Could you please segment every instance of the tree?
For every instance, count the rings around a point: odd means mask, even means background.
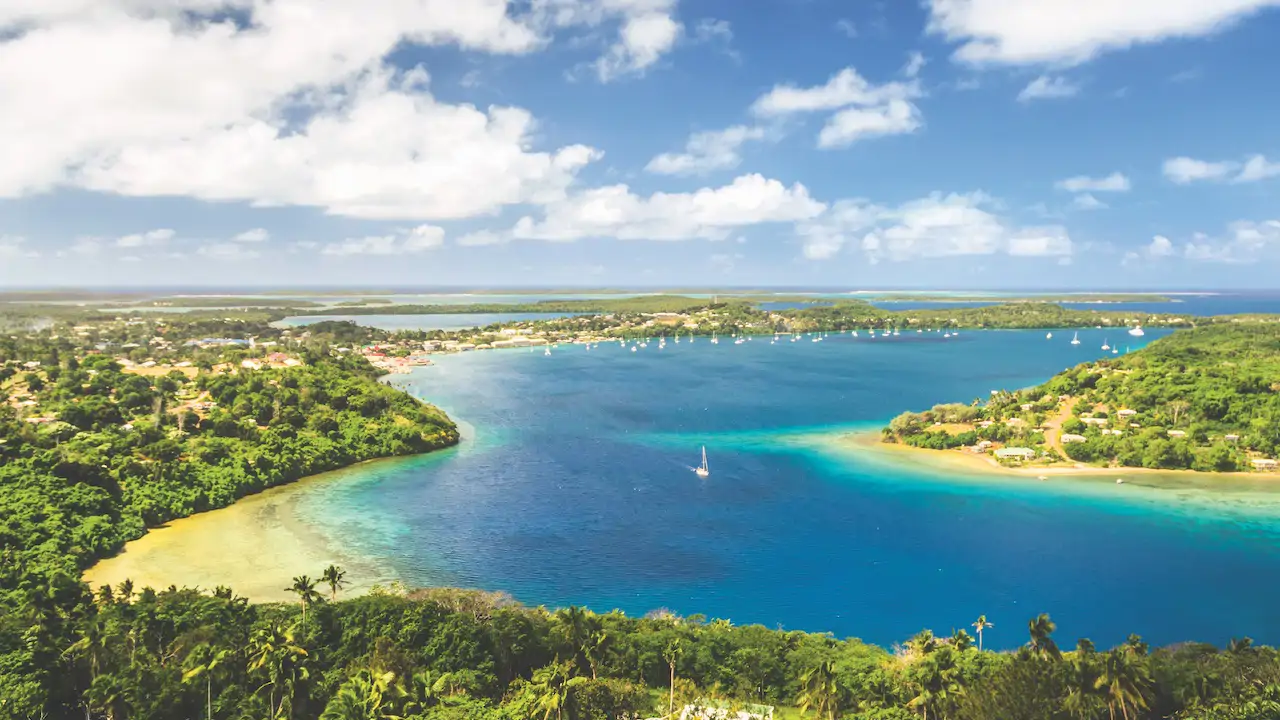
[[[1056,625],[1047,614],[1042,613],[1029,622],[1029,631],[1030,639],[1028,646],[1034,653],[1044,659],[1059,660],[1062,654],[1051,636],[1056,630]]]
[[[554,713],[558,720],[563,720],[564,712],[571,701],[573,689],[584,682],[584,678],[574,677],[572,664],[558,662],[535,671],[529,690],[534,694],[536,710],[543,712],[543,720],[547,720]]]
[[[284,589],[298,595],[302,610],[302,618],[304,626],[306,621],[306,610],[309,605],[322,599],[320,595],[316,590],[317,581],[312,580],[306,575],[293,577],[293,585]]]
[[[309,652],[296,640],[296,626],[285,629],[276,622],[268,626],[260,628],[250,637],[248,671],[265,673],[267,681],[258,689],[270,688],[269,703],[272,717],[277,717],[283,712],[287,718],[292,716],[296,699],[303,689],[310,676],[308,664]],[[275,701],[278,692],[279,704]]]
[[[336,598],[338,590],[346,586],[345,573],[341,568],[335,565],[330,565],[322,572],[321,581],[328,585],[331,591],[331,601],[336,602]]]
[[[840,714],[842,703],[842,692],[833,663],[829,660],[823,660],[805,671],[800,678],[801,692],[797,699],[802,712],[807,712],[811,709],[815,710],[821,718],[825,716],[828,720],[835,720]]]
[[[681,653],[681,648],[679,640],[675,640],[668,644],[663,653],[664,660],[668,663],[670,671],[669,698],[669,704],[668,717],[674,717],[674,703],[676,679],[676,667],[677,661]]]
[[[983,648],[983,637],[985,629],[994,627],[993,623],[989,623],[985,614],[979,616],[977,620],[972,625],[976,630],[978,641],[978,648],[980,652]]]
[[[1188,410],[1190,406],[1189,402],[1185,400],[1175,400],[1168,403],[1168,408],[1172,417],[1172,423],[1176,428],[1180,416]]]
[[[1076,720],[1090,720],[1095,717],[1103,704],[1097,686],[1099,674],[1099,665],[1093,643],[1087,639],[1080,639],[1077,644],[1077,649],[1068,666],[1067,693],[1063,701],[1063,709]]]
[[[358,672],[347,680],[333,696],[320,716],[320,720],[391,720],[398,717],[395,711],[395,701],[403,693],[395,683],[396,677],[394,672],[376,673],[366,669]]]
[[[920,662],[913,664],[910,669],[910,681],[917,693],[908,703],[909,707],[919,708],[927,720],[931,710],[936,718],[948,711],[954,703],[955,698],[962,690],[959,680],[959,671],[955,662],[956,654],[951,648],[943,647]]]
[[[203,677],[206,682],[206,720],[212,720],[212,685],[214,676],[222,671],[234,655],[233,650],[226,648],[220,648],[212,644],[204,643],[192,650],[187,660],[188,669],[183,673],[182,679],[183,683],[193,682]]]
[[[1117,707],[1125,720],[1129,719],[1131,711],[1135,713],[1140,710],[1146,709],[1148,704],[1147,697],[1151,683],[1149,675],[1141,660],[1132,653],[1125,650],[1116,649],[1109,652],[1104,659],[1099,677],[1096,682],[1096,687],[1104,693],[1111,719],[1115,719]]]

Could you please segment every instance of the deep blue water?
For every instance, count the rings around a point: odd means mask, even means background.
[[[388,561],[410,585],[456,585],[508,591],[526,604],[577,605],[639,613],[659,608],[795,629],[826,630],[889,645],[926,626],[947,633],[985,612],[996,625],[987,642],[1000,648],[1025,643],[1026,620],[1042,611],[1051,612],[1067,645],[1081,635],[1109,645],[1136,631],[1158,644],[1191,639],[1223,644],[1233,635],[1280,641],[1280,621],[1273,600],[1280,588],[1279,526],[1269,508],[1255,515],[1253,500],[1236,505],[1196,504],[1195,495],[1096,481],[1082,492],[1077,480],[966,481],[950,472],[866,460],[807,440],[812,433],[882,422],[902,410],[985,396],[993,389],[1029,386],[1076,362],[1102,354],[1103,331],[1082,331],[1080,347],[1038,332],[967,332],[949,340],[929,334],[877,340],[830,336],[825,342],[672,343],[631,353],[613,345],[542,352],[497,351],[450,357],[396,381],[464,422],[467,440],[457,450],[373,467],[365,482],[328,484],[297,503],[303,518],[349,549]],[[704,482],[689,472],[705,443],[713,474]]]

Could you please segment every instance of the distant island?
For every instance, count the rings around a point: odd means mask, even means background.
[[[1254,471],[1276,472],[1280,441],[1280,324],[1269,322],[1231,322],[1180,330],[1132,353],[1078,365],[1031,389],[993,392],[991,396],[968,403],[939,404],[926,411],[902,413],[883,429],[883,440],[919,448],[957,451],[988,456],[1004,465],[1027,468],[1076,467],[1117,467],[1216,472]]]

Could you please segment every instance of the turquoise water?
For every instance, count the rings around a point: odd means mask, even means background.
[[[876,339],[831,336],[825,342],[671,343],[633,353],[614,346],[561,348],[551,354],[497,351],[451,357],[395,381],[462,420],[465,442],[447,453],[374,466],[358,481],[319,485],[297,501],[298,515],[349,551],[380,559],[411,585],[456,585],[508,591],[526,604],[577,605],[639,613],[659,608],[893,643],[926,626],[945,633],[984,613],[996,624],[987,641],[1003,648],[1023,643],[1027,618],[1050,611],[1066,643],[1081,635],[1109,645],[1136,631],[1158,644],[1190,639],[1224,644],[1233,634],[1280,641],[1280,619],[1271,602],[1280,585],[1280,497],[1264,483],[1222,479],[1216,492],[1184,479],[1160,489],[1155,478],[1033,481],[898,463],[831,441],[836,432],[873,426],[904,409],[986,396],[992,389],[1033,385],[1069,365],[1101,354],[1102,331],[1083,331],[1079,347],[1038,332],[989,331]],[[703,481],[689,471],[706,444],[712,473]]]

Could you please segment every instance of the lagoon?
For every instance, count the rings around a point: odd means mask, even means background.
[[[996,648],[1024,643],[1026,619],[1050,611],[1065,642],[1082,635],[1109,646],[1135,630],[1157,644],[1193,639],[1221,644],[1246,632],[1265,643],[1280,640],[1280,623],[1270,599],[1280,587],[1280,493],[1263,483],[1214,485],[1215,478],[1124,484],[1065,479],[1046,483],[899,461],[837,442],[842,433],[875,427],[902,410],[986,396],[992,389],[1031,386],[1067,366],[1102,355],[1103,331],[1088,330],[1077,347],[1032,331],[971,331],[950,339],[931,334],[874,339],[832,335],[823,342],[671,343],[633,353],[612,345],[560,348],[550,356],[513,350],[445,357],[394,382],[442,407],[463,423],[463,446],[439,455],[380,463],[275,491],[276,517],[255,524],[273,534],[273,554],[305,545],[307,563],[339,559],[383,582],[394,577],[410,585],[456,585],[508,591],[522,602],[642,613],[659,608],[795,629],[826,630],[889,645],[926,626],[945,633],[984,613],[997,624],[986,640]],[[164,582],[237,585],[246,563],[228,551],[219,565]],[[147,578],[148,566],[181,566],[160,542],[145,554],[132,549],[95,571],[104,579],[133,552],[133,576]],[[202,548],[216,548],[221,525],[247,532],[240,505],[204,516]],[[703,482],[689,470],[707,445],[712,475]],[[279,572],[316,574],[321,567],[300,566]]]

